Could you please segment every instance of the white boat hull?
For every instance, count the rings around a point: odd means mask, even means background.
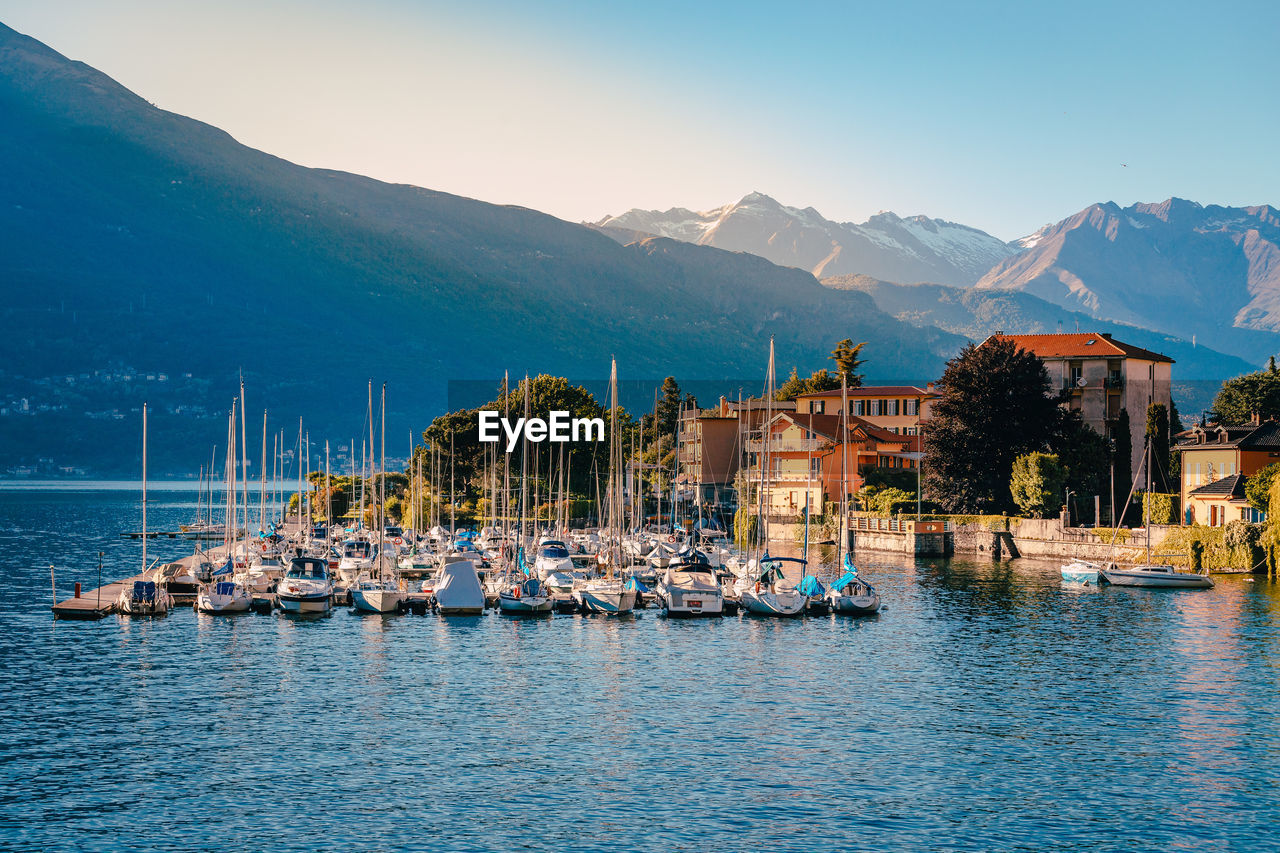
[[[588,612],[610,614],[628,613],[634,610],[636,595],[634,590],[623,589],[621,583],[604,586],[588,586],[574,590],[574,597],[582,608]]]
[[[778,591],[762,591],[749,590],[741,592],[741,606],[746,608],[751,614],[776,617],[794,617],[802,614],[806,603],[806,597],[796,590]]]
[[[1175,589],[1207,589],[1215,587],[1213,581],[1206,575],[1187,572],[1173,572],[1169,573],[1147,572],[1119,569],[1109,569],[1102,572],[1102,576],[1112,585],[1129,587]]]
[[[553,608],[553,600],[546,596],[524,596],[516,598],[506,591],[499,593],[498,600],[499,609],[505,613],[519,615],[529,615],[551,613]]]
[[[351,592],[352,604],[355,609],[363,612],[376,613],[393,613],[399,610],[404,595],[397,590],[389,590],[353,589]]]
[[[235,613],[248,612],[252,606],[252,595],[242,587],[237,586],[237,593],[230,595],[223,595],[208,591],[203,591],[197,596],[196,607],[197,611],[210,614]]]
[[[877,594],[869,595],[832,595],[827,598],[833,612],[842,615],[871,615],[877,613],[880,607],[880,600]]]
[[[1061,574],[1063,581],[1073,583],[1098,584],[1101,576],[1101,567],[1095,564],[1080,560],[1061,566]]]

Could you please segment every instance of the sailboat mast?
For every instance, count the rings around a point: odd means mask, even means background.
[[[147,522],[147,428],[148,405],[144,402],[142,409],[142,546],[142,572],[146,572],[148,555]],[[77,596],[79,588],[77,585]]]
[[[263,416],[262,441],[261,446],[260,487],[260,525],[259,523],[260,531],[265,532],[266,508],[266,445],[268,410],[264,409]]]
[[[244,515],[244,529],[247,537],[250,524],[249,517],[247,478],[247,409],[245,405],[245,392],[243,374],[240,378],[240,423],[242,507]]]

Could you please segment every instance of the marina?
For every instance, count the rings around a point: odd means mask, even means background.
[[[361,844],[372,826],[386,850],[420,849],[425,842],[454,849],[598,849],[582,822],[607,819],[633,850],[712,846],[735,849],[848,850],[849,833],[871,833],[889,848],[990,850],[1015,837],[1040,848],[1095,850],[1102,834],[1166,849],[1193,837],[1202,849],[1228,849],[1228,838],[1265,837],[1280,796],[1247,780],[1280,772],[1272,656],[1280,597],[1272,582],[1230,576],[1211,593],[1063,585],[1055,561],[967,561],[870,554],[882,611],[875,617],[666,619],[652,606],[624,618],[561,614],[535,619],[360,614],[342,607],[323,617],[208,616],[181,609],[160,620],[110,616],[89,625],[50,619],[48,562],[60,553],[59,586],[94,583],[100,549],[105,572],[136,563],[138,544],[101,534],[137,516],[137,493],[120,493],[0,492],[0,545],[7,556],[0,638],[7,652],[0,734],[11,746],[0,784],[21,784],[30,797],[0,802],[0,821],[25,827],[18,845],[49,850],[116,846],[154,808],[172,815],[164,839],[176,849],[212,849],[204,827],[216,820],[224,837],[257,837],[282,796],[326,804],[306,824],[272,821],[272,847],[285,850]],[[279,731],[303,723],[321,725],[298,773],[299,755]],[[673,772],[710,780],[676,804],[661,781]],[[149,509],[159,525],[190,512],[181,496],[164,496]],[[57,745],[90,737],[95,755],[62,755]],[[1120,779],[1143,788],[1142,800],[1116,796]],[[189,544],[165,541],[161,561],[179,559]],[[536,822],[508,818],[526,813],[530,797],[538,801]],[[1141,720],[1162,719],[1161,737],[1151,738]],[[1177,804],[1177,822],[1151,818]],[[127,759],[145,742],[148,764]],[[582,746],[608,742],[608,757]],[[673,735],[698,747],[670,749]],[[688,806],[700,814],[696,831],[688,824]],[[1064,645],[1094,653],[1062,655]],[[757,818],[742,822],[744,802]]]

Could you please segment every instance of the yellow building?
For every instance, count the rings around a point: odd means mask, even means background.
[[[875,427],[897,434],[917,435],[921,422],[929,419],[931,403],[938,396],[929,385],[925,389],[914,386],[871,386],[848,389],[849,415],[859,418]],[[831,415],[839,414],[842,392],[837,390],[797,395],[795,402],[795,411],[800,414]]]
[[[1180,434],[1175,448],[1181,456],[1181,494],[1184,524],[1198,523],[1219,526],[1234,520],[1260,521],[1263,514],[1248,505],[1244,491],[1249,477],[1264,467],[1280,460],[1280,424],[1270,421],[1239,426],[1198,425]]]

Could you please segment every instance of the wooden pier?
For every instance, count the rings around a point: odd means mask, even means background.
[[[130,578],[110,583],[89,591],[81,591],[80,595],[53,604],[51,608],[56,618],[88,620],[99,619],[115,611],[116,602],[123,590],[132,589],[134,581],[143,579],[141,574]]]

